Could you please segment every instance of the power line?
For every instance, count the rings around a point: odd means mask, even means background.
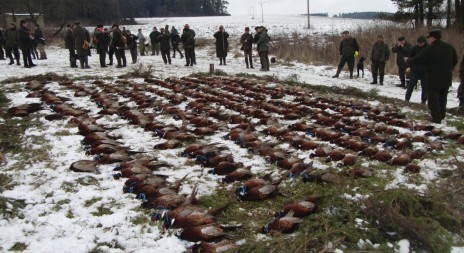
[[[307,0],[307,14],[308,18],[307,16],[308,20],[308,25],[307,29],[310,29],[310,9],[309,0]]]
[[[257,3],[261,5],[262,15],[262,21],[264,24],[263,13],[263,4],[266,2],[258,2],[260,3]]]

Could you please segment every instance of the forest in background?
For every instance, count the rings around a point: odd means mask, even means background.
[[[122,22],[127,23],[134,22],[134,18],[139,17],[159,17],[182,16],[209,16],[228,15],[227,10],[228,1],[224,0],[81,0],[77,1],[73,0],[1,0],[0,9],[0,13],[39,13],[44,15],[46,24],[52,26],[71,22],[75,20],[80,20],[86,24],[93,24],[98,23],[107,24],[113,22]]]

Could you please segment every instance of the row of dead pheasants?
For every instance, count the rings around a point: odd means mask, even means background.
[[[290,178],[301,176],[304,181],[319,182],[333,182],[337,174],[316,172],[312,167],[312,163],[304,163],[302,159],[291,157],[292,152],[277,147],[283,142],[287,143],[295,149],[311,151],[310,158],[323,157],[328,162],[338,162],[337,166],[354,166],[359,155],[394,165],[407,166],[408,170],[415,172],[421,170],[411,160],[422,159],[432,151],[443,149],[443,143],[437,139],[430,142],[428,136],[438,136],[442,139],[453,139],[464,145],[464,137],[459,133],[444,134],[433,126],[414,124],[393,108],[388,106],[371,106],[365,102],[315,97],[306,91],[283,88],[271,88],[242,79],[227,79],[207,78],[199,79],[186,78],[161,80],[147,79],[147,84],[132,84],[126,81],[120,81],[126,88],[95,81],[96,89],[68,82],[61,83],[75,91],[75,97],[88,96],[101,108],[99,115],[117,115],[167,141],[154,146],[157,150],[181,148],[185,142],[194,142],[224,130],[228,131],[224,138],[284,169]],[[215,241],[226,236],[225,230],[237,227],[223,227],[216,223],[216,215],[229,206],[208,210],[199,207],[195,187],[190,196],[179,195],[178,191],[185,178],[172,185],[168,184],[164,176],[154,175],[153,171],[170,165],[155,159],[135,158],[137,153],[124,146],[118,138],[109,133],[112,129],[95,123],[100,116],[88,117],[89,110],[75,108],[67,103],[69,99],[59,96],[45,88],[44,83],[32,82],[25,86],[31,91],[28,97],[39,97],[55,112],[45,117],[50,120],[72,117],[72,121],[78,124],[79,133],[83,135],[88,154],[97,156],[97,161],[78,161],[70,167],[76,169],[90,165],[118,163],[116,177],[129,177],[124,186],[124,192],[134,193],[137,198],[143,200],[144,206],[155,209],[154,220],[161,220],[166,228],[182,228],[179,237],[186,240],[208,242]],[[235,191],[239,199],[257,201],[275,197],[278,193],[278,186],[284,177],[275,182],[267,178],[254,178],[250,170],[234,160],[223,146],[216,144],[191,144],[184,149],[181,155],[190,159],[203,166],[211,168],[210,172],[222,176],[224,182],[246,181]],[[259,231],[264,232],[277,231],[288,233],[295,231],[301,222],[301,218],[315,211],[315,198],[308,198],[288,205]],[[45,108],[41,103],[36,103],[9,108],[11,116],[25,116]],[[158,114],[171,114],[184,123],[180,126],[166,125],[156,120]],[[194,248],[213,249],[218,246],[227,248],[237,246],[228,242],[217,245],[204,243],[198,244]],[[373,171],[355,167],[349,172],[355,176],[369,176]],[[411,150],[412,144],[418,142],[426,144],[424,149]],[[260,140],[262,134],[274,137],[275,141],[267,142]],[[279,126],[278,122],[301,120],[286,127]],[[127,102],[119,102],[121,96],[135,103],[137,107],[129,106]],[[288,95],[293,96],[292,103],[281,99]],[[410,133],[399,133],[398,128],[408,129]],[[145,113],[146,109],[153,109],[154,113]],[[185,105],[185,110],[178,109],[181,104]],[[378,144],[383,144],[383,149],[379,150]],[[395,157],[391,153],[399,153]]]

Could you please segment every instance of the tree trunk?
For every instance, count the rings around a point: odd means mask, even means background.
[[[455,23],[454,25],[459,28],[462,24],[462,22],[461,5],[460,0],[455,0]]]
[[[423,28],[425,19],[424,10],[424,3],[423,1],[419,1],[419,24],[421,28],[422,26]]]
[[[451,18],[452,9],[451,4],[452,6],[451,0],[447,0],[446,7],[446,27],[448,30],[451,26],[451,20],[452,16]]]

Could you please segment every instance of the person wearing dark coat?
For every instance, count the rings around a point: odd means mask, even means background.
[[[73,32],[74,37],[75,41],[74,45],[75,47],[77,56],[79,60],[81,69],[87,68],[87,69],[91,67],[88,64],[88,59],[90,47],[90,35],[86,29],[80,26],[80,22],[78,21],[74,23],[75,26]]]
[[[37,54],[38,59],[43,60],[43,59],[47,59],[46,53],[44,49],[45,44],[45,40],[43,34],[43,33],[38,25],[36,25],[34,33],[35,48],[39,50],[40,56],[40,58]]]
[[[195,34],[194,30],[190,29],[189,25],[187,23],[185,26],[184,24],[184,29],[180,40],[182,41],[183,47],[185,51],[186,65],[184,66],[192,66],[196,63],[195,56]]]
[[[157,28],[158,27],[154,27],[152,31],[149,36],[150,38],[151,47],[152,53],[151,55],[159,55],[160,47],[159,43],[156,42],[156,40],[160,34],[160,33]]]
[[[93,40],[96,48],[99,55],[100,65],[103,68],[107,67],[106,62],[106,56],[107,54],[110,41],[108,36],[103,29],[103,25],[98,25],[94,35],[94,39]]]
[[[115,24],[112,28],[113,30],[113,36],[111,44],[112,47],[114,47],[117,61],[118,63],[117,68],[127,67],[127,63],[125,53],[125,48],[127,43],[127,39],[126,37],[122,35],[120,28],[119,30],[119,25]]]
[[[19,42],[18,31],[16,27],[16,23],[12,22],[9,24],[9,28],[5,31],[5,41],[6,55],[10,60],[9,66],[14,64],[14,60],[15,58],[17,66],[21,65],[20,63]],[[14,55],[14,59],[13,58]]]
[[[170,36],[164,31],[166,31],[165,28],[161,28],[160,30],[161,32],[156,41],[160,44],[160,48],[162,57],[165,64],[167,64],[171,65],[170,50]]]
[[[220,64],[218,65],[226,65],[226,58],[228,53],[228,49],[229,45],[228,40],[229,35],[224,29],[223,25],[219,25],[219,31],[218,31],[214,34],[214,38],[216,39],[215,47],[216,45],[216,54],[219,59],[220,59]]]
[[[267,32],[268,31],[264,26],[260,26],[257,31],[258,31],[259,37],[256,43],[257,45],[258,52],[260,57],[261,64],[262,66],[260,71],[269,71],[270,69],[270,63],[268,53],[269,53],[270,45],[270,38]]]
[[[399,38],[398,36],[398,43],[392,48],[392,52],[396,54],[397,54],[397,59],[398,73],[401,83],[402,84],[396,85],[397,87],[406,88],[406,70],[407,66],[405,60],[404,62],[404,58],[409,56],[412,46],[409,42],[406,42],[406,40],[404,36],[400,36]]]
[[[457,94],[459,101],[459,110],[462,112],[464,112],[464,54],[463,57],[461,61],[459,73],[460,73],[460,84],[458,88],[458,96]]]
[[[4,52],[5,44],[4,32],[3,28],[0,27],[0,60],[6,60],[5,55],[5,50]]]
[[[350,72],[350,79],[354,78],[353,77],[353,73],[355,60],[355,57],[357,57],[359,49],[359,44],[358,46],[357,40],[350,35],[349,31],[345,31],[343,32],[342,33],[343,39],[340,44],[339,51],[341,57],[340,61],[338,65],[337,71],[333,78],[338,78],[345,64],[347,64]]]
[[[242,34],[240,41],[240,42],[242,45],[241,50],[245,51],[244,52],[245,58],[246,68],[250,68],[249,67],[253,69],[252,51],[253,37],[250,31],[249,27],[245,27],[245,31],[244,34]]]
[[[173,50],[173,54],[172,58],[175,58],[176,56],[176,50],[180,55],[182,60],[183,56],[183,55],[179,48],[180,38],[179,34],[177,30],[174,26],[172,26],[170,34],[171,45]]]
[[[458,61],[456,50],[453,46],[441,40],[441,30],[434,30],[429,32],[428,38],[429,46],[423,50],[420,54],[412,58],[405,59],[407,64],[412,67],[423,65],[425,65],[426,73],[426,81],[428,89],[428,106],[431,112],[432,122],[439,123],[446,117],[446,108],[448,91],[452,84],[452,72]]]
[[[127,45],[131,54],[132,64],[136,64],[137,62],[138,51],[137,50],[137,42],[138,36],[137,36],[133,34],[128,30],[126,33],[127,39]]]
[[[421,103],[424,104],[427,102],[427,97],[426,74],[425,65],[418,65],[413,67],[408,67],[406,70],[407,73],[410,73],[410,81],[407,86],[407,89],[405,97],[405,101],[409,101],[411,97],[413,91],[419,80],[421,84]],[[421,53],[428,45],[425,36],[420,36],[417,40],[417,44],[412,48],[408,58],[413,58]]]
[[[19,42],[19,46],[23,55],[23,59],[24,67],[29,68],[36,66],[32,61],[31,52],[33,48],[34,43],[34,39],[32,35],[30,30],[27,27],[27,21],[25,20],[21,20],[20,23],[20,29],[18,30]]]
[[[67,29],[66,34],[64,38],[65,46],[65,48],[69,50],[69,54],[70,66],[72,68],[77,68],[76,62],[77,56],[75,50],[75,38],[73,33],[73,29],[72,25],[67,25]]]
[[[373,81],[369,84],[377,84],[378,78],[379,77],[380,86],[381,85],[383,85],[385,69],[385,65],[386,63],[389,59],[390,55],[390,51],[388,45],[384,43],[384,40],[383,35],[377,35],[377,41],[374,45],[371,52],[371,62]]]

